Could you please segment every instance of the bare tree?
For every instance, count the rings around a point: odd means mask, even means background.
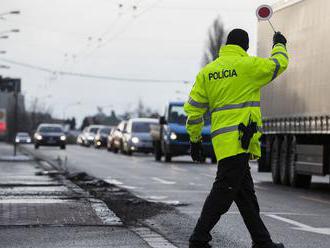
[[[207,38],[205,51],[202,58],[202,66],[204,66],[208,64],[218,58],[220,48],[224,42],[226,32],[224,29],[224,25],[219,15],[213,22],[208,31],[208,35]]]

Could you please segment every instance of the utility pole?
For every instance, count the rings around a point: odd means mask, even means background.
[[[17,148],[16,137],[18,130],[18,84],[19,83],[15,82],[14,99],[15,103],[14,104],[14,135],[13,139],[14,145],[14,156],[16,156],[17,152]]]

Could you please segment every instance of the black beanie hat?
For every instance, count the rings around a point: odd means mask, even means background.
[[[240,29],[234,29],[228,34],[227,43],[225,44],[230,45],[237,45],[244,49],[246,51],[248,50],[249,46],[249,37],[248,33],[244,30]]]

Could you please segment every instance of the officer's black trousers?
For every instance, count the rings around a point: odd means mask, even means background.
[[[255,193],[249,165],[249,154],[244,153],[224,159],[219,161],[217,175],[211,191],[205,202],[199,219],[192,235],[190,238],[190,242],[194,244],[199,244],[208,243],[212,239],[210,232],[223,214],[227,212],[234,200],[250,233],[253,242],[266,247],[272,243],[270,236],[259,214],[260,210]]]

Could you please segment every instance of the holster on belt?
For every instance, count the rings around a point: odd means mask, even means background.
[[[244,150],[248,150],[248,148],[250,144],[250,142],[254,134],[258,132],[257,124],[256,122],[252,122],[250,118],[249,121],[249,122],[247,126],[246,126],[242,123],[239,124],[238,128],[240,135],[240,137],[241,145]]]

